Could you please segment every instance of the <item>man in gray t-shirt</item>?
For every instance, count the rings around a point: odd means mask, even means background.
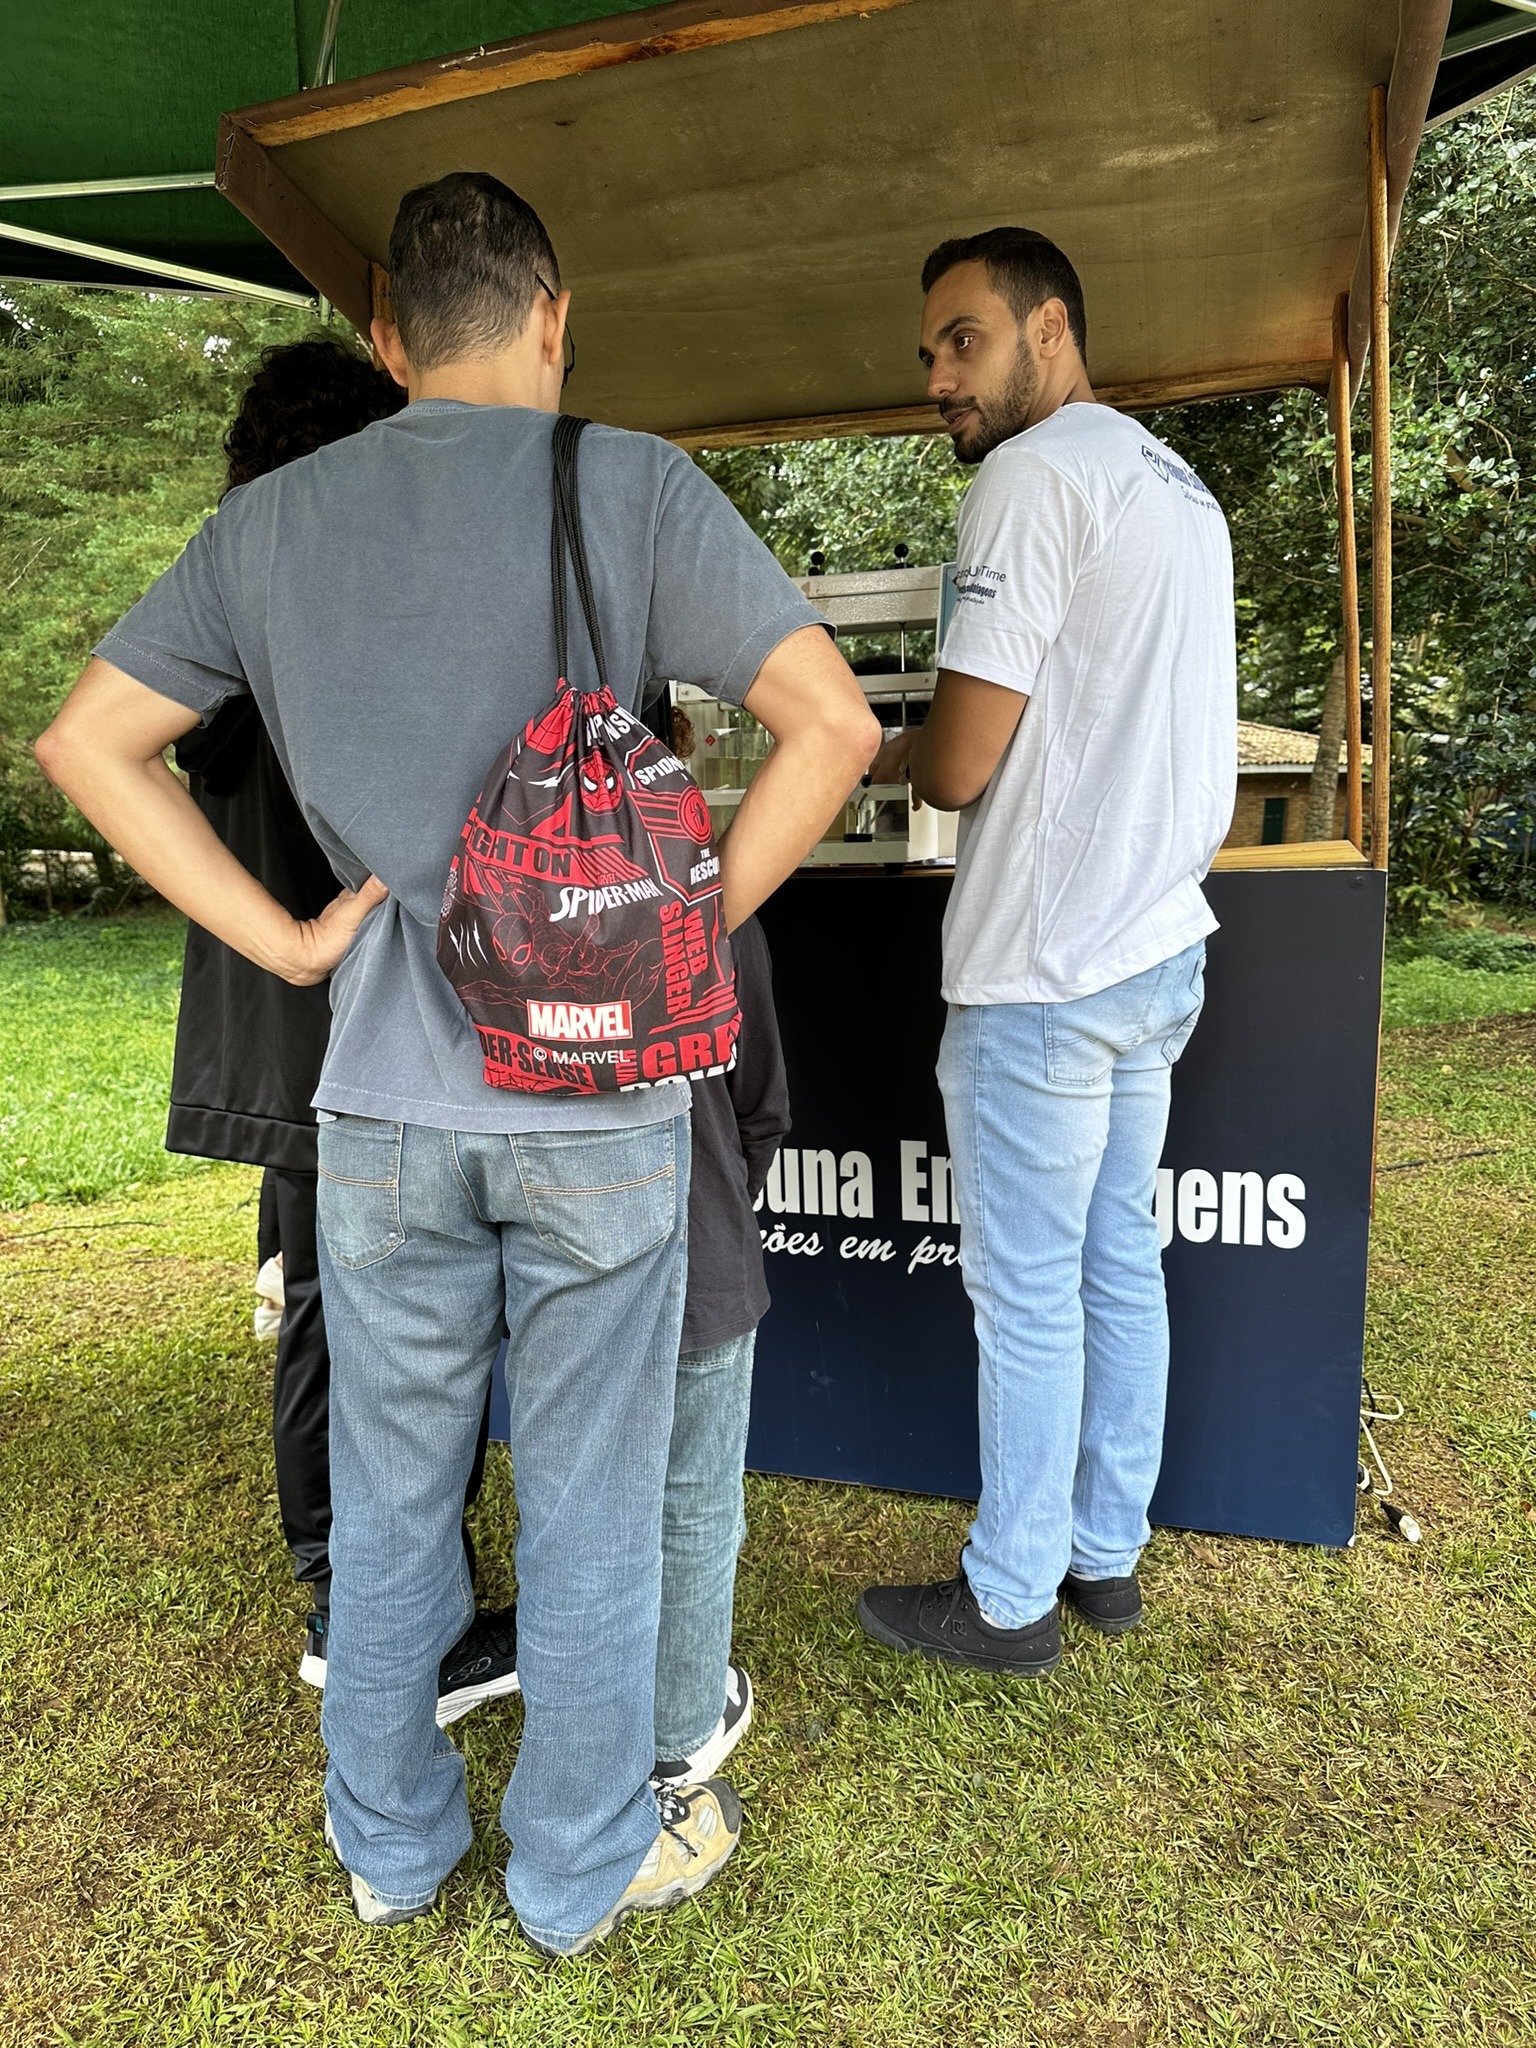
[[[462,172],[406,195],[390,245],[395,324],[375,322],[375,345],[412,400],[403,413],[230,494],[167,573],[111,632],[37,750],[44,768],[147,880],[218,938],[295,984],[333,978],[334,1029],[319,1089],[322,1270],[332,1351],[333,1598],[324,1714],[327,1838],[349,1872],[358,1913],[375,1925],[425,1913],[470,1840],[461,1758],[434,1726],[437,1664],[469,1618],[458,1513],[502,1317],[510,1328],[511,1439],[519,1505],[519,1668],[528,1712],[502,1820],[514,1842],[506,1888],[527,1935],[549,1953],[580,1953],[632,1911],[691,1895],[735,1847],[741,1812],[728,1784],[650,1790],[662,1498],[682,1303],[689,1156],[686,1082],[592,1099],[547,1099],[487,1088],[475,1034],[435,961],[437,908],[467,810],[498,751],[551,697],[557,679],[550,592],[551,450],[569,298],[538,216],[495,178]],[[647,437],[589,428],[579,451],[582,510],[610,681],[631,710],[652,676],[694,682],[750,709],[778,742],[720,848],[726,920],[739,924],[809,851],[868,762],[879,732],[819,620],[714,487],[678,449]],[[225,850],[162,759],[165,748],[234,694],[254,695],[309,824],[346,886],[318,920],[295,922]],[[572,681],[596,684],[578,629]]]

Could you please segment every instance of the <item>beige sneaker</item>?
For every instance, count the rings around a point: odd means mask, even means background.
[[[625,1920],[639,1911],[670,1908],[697,1894],[718,1874],[739,1844],[743,1810],[736,1792],[725,1779],[713,1778],[702,1784],[655,1788],[662,1828],[627,1889],[609,1912],[569,1949],[555,1950],[527,1936],[540,1953],[555,1957],[580,1956],[602,1942]]]

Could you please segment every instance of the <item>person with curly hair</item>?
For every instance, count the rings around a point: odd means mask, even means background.
[[[259,1165],[263,1170],[258,1236],[262,1283],[280,1297],[272,1418],[276,1486],[284,1535],[311,1606],[299,1675],[310,1684],[324,1686],[330,1595],[329,1353],[321,1297],[316,1235],[317,1121],[312,1105],[332,1028],[329,984],[297,987],[259,968],[194,922],[188,930],[166,1145],[172,1151]],[[253,697],[233,698],[177,743],[176,758],[218,836],[296,917],[316,917],[337,891],[332,867],[311,833]],[[267,349],[226,434],[227,477],[221,497],[402,410],[406,394],[357,350],[334,339],[314,338]],[[438,1716],[444,1722],[516,1688],[512,1611],[479,1613],[442,1662]],[[486,1438],[483,1424],[468,1492],[472,1500],[483,1473]]]

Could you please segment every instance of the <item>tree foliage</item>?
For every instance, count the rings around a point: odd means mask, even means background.
[[[8,286],[0,304],[0,869],[13,864],[19,844],[95,847],[100,842],[35,771],[29,746],[79,672],[92,645],[176,555],[216,500],[223,471],[221,441],[239,393],[264,347],[310,330],[309,316],[251,302],[81,291],[51,286]]]

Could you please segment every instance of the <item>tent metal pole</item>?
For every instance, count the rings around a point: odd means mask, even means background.
[[[0,186],[0,203],[69,198],[211,189],[216,185],[216,173],[210,171]]]
[[[1387,170],[1385,139],[1387,89],[1377,86],[1370,95],[1368,133],[1368,205],[1370,261],[1372,546],[1372,697],[1371,860],[1378,870],[1388,867],[1390,821],[1392,612],[1389,273]]]
[[[142,273],[172,291],[179,285],[307,309],[313,308],[313,297],[98,244],[50,234],[0,220],[0,241],[9,240]]]
[[[1333,376],[1329,393],[1334,443],[1340,562],[1342,633],[1345,673],[1347,808],[1346,837],[1364,853],[1362,748],[1361,654],[1357,547],[1356,543],[1348,343],[1348,293],[1341,293],[1335,301],[1333,332]]]
[[[328,0],[319,47],[309,83],[312,90],[335,83],[335,52],[343,0]]]

